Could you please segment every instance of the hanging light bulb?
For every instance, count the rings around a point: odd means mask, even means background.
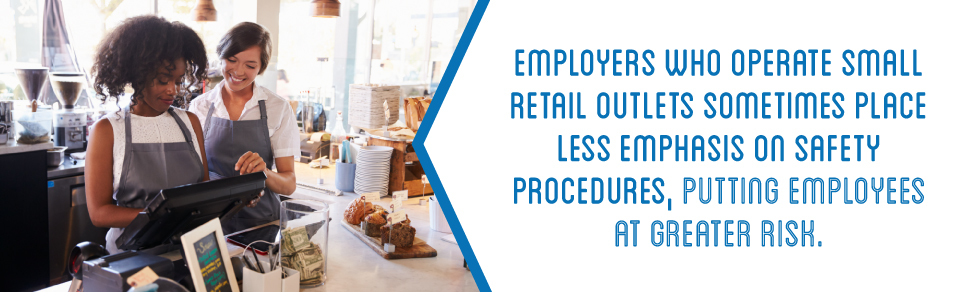
[[[312,2],[313,10],[312,15],[313,17],[332,18],[336,18],[340,16],[340,2],[337,0],[313,0]]]
[[[217,11],[215,8],[212,0],[198,0],[195,6],[191,11],[191,15],[192,15],[195,21],[203,22],[206,21],[217,21]]]

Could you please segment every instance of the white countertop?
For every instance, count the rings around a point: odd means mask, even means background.
[[[419,199],[427,199],[427,197],[410,197],[404,204],[412,224],[417,230],[417,236],[437,250],[438,256],[430,258],[387,260],[383,258],[350,233],[340,226],[344,210],[359,195],[352,193],[346,193],[342,196],[333,196],[316,192],[299,187],[291,197],[297,199],[312,199],[327,202],[330,207],[329,215],[333,219],[328,228],[329,235],[328,250],[331,259],[327,267],[329,275],[324,286],[299,290],[303,292],[346,291],[387,291],[398,292],[421,291],[459,291],[472,292],[479,291],[470,271],[463,267],[464,258],[458,245],[441,239],[451,234],[431,230],[430,225],[430,212],[427,205],[419,205]],[[319,177],[324,178],[325,183],[321,188],[334,187],[334,168],[313,169],[302,163],[295,163],[299,181],[313,184]],[[67,292],[70,282],[40,290],[44,292]],[[375,204],[386,206],[390,203],[390,197],[372,200]],[[243,249],[229,243],[229,253],[236,254]]]
[[[11,140],[6,144],[0,144],[0,155],[21,153],[26,152],[41,150],[45,150],[53,148],[54,146],[53,142],[49,142],[34,144],[19,144],[15,141]]]

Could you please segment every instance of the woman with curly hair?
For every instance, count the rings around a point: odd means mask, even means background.
[[[171,106],[179,99],[186,104],[187,87],[197,83],[205,78],[207,63],[203,42],[192,29],[179,22],[170,22],[157,16],[141,16],[127,19],[102,40],[96,55],[92,73],[95,77],[94,88],[104,103],[108,97],[121,97],[128,85],[133,88],[129,107],[108,115],[95,124],[90,135],[85,176],[88,209],[93,225],[111,228],[107,236],[107,250],[113,254],[119,251],[117,240],[123,230],[143,209],[149,199],[163,189],[208,180],[206,158],[199,120],[194,114]]]
[[[267,177],[263,200],[259,199],[255,207],[243,209],[232,218],[221,223],[226,233],[253,227],[279,219],[280,203],[278,194],[289,195],[295,191],[294,155],[300,155],[300,139],[295,117],[288,101],[266,88],[255,83],[256,76],[263,74],[271,58],[271,39],[268,31],[256,23],[242,22],[230,29],[220,41],[216,50],[220,60],[219,71],[225,78],[210,91],[192,101],[190,110],[201,117],[211,178],[230,177],[255,172],[263,172]]]

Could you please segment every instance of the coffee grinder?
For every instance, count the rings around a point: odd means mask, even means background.
[[[28,108],[15,109],[16,122],[14,126],[17,128],[16,139],[17,143],[24,144],[35,144],[48,142],[52,133],[52,112],[38,100],[48,78],[48,69],[43,67],[36,66],[29,68],[18,68],[14,70],[19,80],[24,93],[30,102]],[[13,139],[12,134],[8,134],[8,139]],[[9,132],[14,133],[11,129]]]
[[[39,67],[34,68],[18,68],[14,69],[25,95],[30,102],[32,107],[37,108],[35,107],[42,103],[37,100],[40,95],[44,85],[47,80],[48,70],[47,68]]]
[[[53,138],[55,146],[63,146],[67,147],[67,152],[81,152],[86,150],[87,123],[85,110],[75,109],[75,104],[79,98],[81,93],[86,86],[86,79],[84,74],[71,72],[67,73],[61,72],[50,72],[49,77],[50,83],[61,105],[61,110],[54,112],[54,134]]]

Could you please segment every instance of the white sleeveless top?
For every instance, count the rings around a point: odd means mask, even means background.
[[[167,111],[157,117],[145,117],[131,114],[132,143],[164,143],[185,142],[185,138],[176,122]],[[110,113],[104,116],[111,124],[114,136],[113,143],[113,189],[118,189],[124,160],[126,144],[126,134],[124,118],[127,108],[122,110]],[[192,123],[186,111],[174,107],[174,111],[189,129],[191,137],[194,137],[193,146],[201,159],[200,149]]]

